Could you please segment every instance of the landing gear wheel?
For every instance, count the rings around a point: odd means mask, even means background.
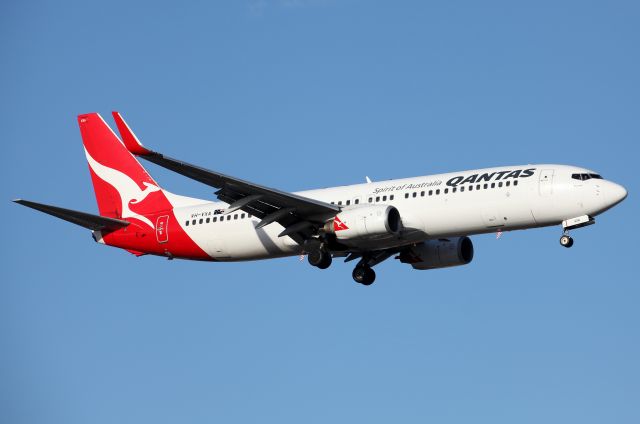
[[[321,269],[326,269],[331,265],[332,261],[332,257],[330,253],[323,249],[316,249],[308,252],[308,261],[310,265],[317,267]]]
[[[332,257],[330,253],[324,252],[321,262],[316,266],[320,269],[327,269],[332,263]]]
[[[574,243],[573,238],[566,234],[560,238],[560,244],[564,247],[569,248],[574,245],[572,244]]]
[[[366,286],[370,285],[374,282],[376,277],[375,272],[371,267],[364,265],[359,265],[354,268],[352,275],[354,280],[355,281]]]

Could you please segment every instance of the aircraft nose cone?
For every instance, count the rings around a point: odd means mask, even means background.
[[[611,183],[607,190],[607,196],[612,204],[612,205],[616,205],[622,201],[627,197],[628,193],[626,189],[621,185],[615,183]]]

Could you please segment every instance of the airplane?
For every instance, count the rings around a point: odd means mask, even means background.
[[[568,248],[574,243],[569,231],[596,223],[595,217],[627,198],[627,191],[623,186],[604,179],[594,171],[574,166],[547,164],[506,166],[375,182],[368,178],[366,183],[291,193],[257,184],[184,162],[149,149],[142,144],[118,112],[113,112],[120,139],[97,112],[79,115],[78,122],[100,215],[19,199],[15,202],[90,229],[96,242],[123,249],[137,256],[147,255],[216,262],[244,261],[306,255],[309,264],[321,269],[329,268],[334,258],[344,258],[344,262],[357,261],[351,277],[366,287],[375,281],[374,266],[392,257],[420,271],[469,264],[475,255],[471,235],[562,225],[561,245]],[[140,163],[138,157],[215,188],[218,201],[203,200],[174,194],[161,188]]]

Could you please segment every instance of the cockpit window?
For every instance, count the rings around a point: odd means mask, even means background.
[[[591,179],[603,179],[601,178],[603,177],[598,174],[588,173],[590,174],[585,173],[581,174],[572,174],[572,179],[574,179],[584,181]]]

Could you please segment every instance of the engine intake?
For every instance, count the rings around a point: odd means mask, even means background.
[[[467,236],[448,239],[430,240],[420,243],[402,252],[399,257],[401,262],[411,264],[414,269],[424,270],[442,268],[462,265],[466,265],[472,261],[474,253],[473,243]]]

